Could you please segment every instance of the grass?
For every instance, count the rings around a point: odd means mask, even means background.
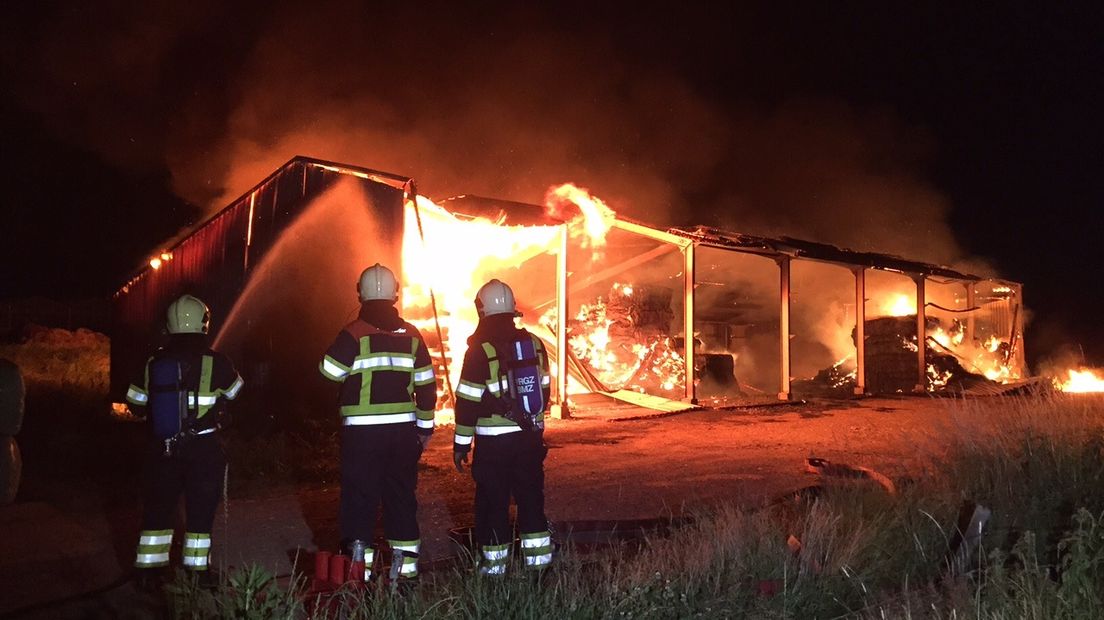
[[[518,570],[502,580],[482,578],[465,569],[427,574],[416,592],[404,597],[350,593],[337,597],[320,617],[375,618],[899,618],[1095,618],[1104,615],[1104,440],[1104,400],[1058,396],[950,402],[949,421],[927,437],[937,447],[922,474],[891,497],[875,485],[846,484],[827,488],[815,499],[792,499],[752,512],[728,506],[700,516],[668,537],[651,539],[640,548],[621,547],[590,555],[561,554],[554,570],[537,585]],[[948,551],[961,502],[969,499],[993,510],[980,546],[964,576],[947,574]],[[301,592],[302,580],[291,587],[279,587],[269,578],[265,598],[283,603],[237,617],[301,617],[312,601]],[[243,569],[208,597],[227,609],[256,592],[239,586],[266,578],[254,568]],[[798,551],[786,541],[791,537],[801,542]]]
[[[500,581],[480,578],[465,569],[426,574],[418,591],[407,597],[344,595],[334,600],[330,617],[429,618],[704,618],[727,617],[776,618],[1104,618],[1104,399],[1085,395],[1041,395],[1031,397],[941,401],[950,411],[916,443],[927,458],[895,497],[877,487],[852,482],[829,487],[815,499],[792,499],[755,512],[726,507],[699,516],[666,538],[653,538],[641,547],[620,547],[585,556],[566,551],[538,587],[517,572]],[[25,459],[42,471],[59,448],[71,458],[96,464],[114,488],[127,451],[102,448],[138,444],[141,428],[109,421],[106,400],[108,353],[107,338],[90,332],[47,330],[18,345],[0,345],[0,354],[19,363],[28,386]],[[299,618],[312,601],[302,593],[303,580],[281,585],[255,566],[232,571],[218,589],[208,592],[182,579],[169,593],[175,617]],[[239,454],[279,453],[290,458],[242,463],[241,470],[312,480],[334,472],[273,470],[272,462],[319,462],[294,456],[332,447],[332,432],[323,426],[302,430],[302,435],[328,441],[299,441],[290,433],[274,446],[271,437],[257,437],[269,450],[240,450]],[[962,501],[971,500],[992,510],[979,550],[965,575],[948,577],[945,563]],[[50,439],[36,459],[35,435]],[[73,432],[57,435],[57,424],[70,425]],[[787,541],[791,536],[801,542],[798,552]]]

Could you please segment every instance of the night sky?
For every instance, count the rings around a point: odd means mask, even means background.
[[[888,3],[817,3],[736,8],[683,4],[653,8],[566,2],[538,10],[445,3],[408,8],[349,3],[224,3],[199,1],[186,5],[32,2],[7,8],[2,30],[0,213],[0,299],[38,295],[66,299],[108,295],[163,241],[206,216],[296,153],[413,175],[434,196],[466,191],[538,203],[542,186],[578,180],[625,212],[662,223],[717,223],[751,232],[781,233],[980,269],[1024,283],[1031,320],[1027,337],[1029,360],[1039,361],[1066,348],[1104,365],[1104,303],[1100,243],[1104,197],[1104,5],[962,7],[892,6]]]

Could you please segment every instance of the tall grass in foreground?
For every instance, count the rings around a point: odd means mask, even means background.
[[[751,512],[727,507],[700,516],[668,537],[650,540],[640,548],[623,547],[588,556],[563,553],[552,572],[537,584],[519,571],[501,580],[481,578],[464,569],[424,576],[419,590],[401,598],[373,590],[371,597],[350,593],[337,599],[330,618],[834,618],[838,617],[1033,618],[1097,618],[1104,615],[1104,443],[1104,400],[1060,396],[951,402],[933,422],[934,449],[924,473],[892,497],[873,485],[846,484],[828,488],[815,499],[796,499]],[[240,618],[303,617],[305,607],[295,588],[283,590],[254,569],[245,569],[212,595],[176,591],[172,604],[177,617],[203,617],[231,610]],[[961,501],[968,498],[993,510],[970,571],[956,578],[946,574],[946,561]],[[799,551],[786,542],[790,535],[801,542]]]

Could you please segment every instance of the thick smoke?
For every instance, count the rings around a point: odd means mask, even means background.
[[[732,106],[706,96],[669,68],[649,65],[621,50],[607,34],[538,9],[483,10],[440,5],[430,14],[403,7],[384,13],[353,2],[226,5],[201,3],[192,8],[78,7],[48,12],[36,27],[9,33],[4,50],[21,99],[50,120],[57,133],[126,166],[168,165],[176,192],[213,212],[294,155],[302,154],[415,176],[426,194],[439,197],[468,192],[539,203],[548,186],[570,180],[590,188],[621,212],[659,224],[715,224],[742,231],[789,235],[949,263],[962,259],[946,220],[948,202],[924,177],[936,147],[923,131],[899,121],[890,110],[859,109],[832,99],[803,99]]]

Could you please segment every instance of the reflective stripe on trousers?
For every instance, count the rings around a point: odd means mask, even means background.
[[[170,528],[165,530],[144,530],[140,532],[135,563],[135,568],[152,568],[165,566],[169,565],[169,556],[173,532]]]

